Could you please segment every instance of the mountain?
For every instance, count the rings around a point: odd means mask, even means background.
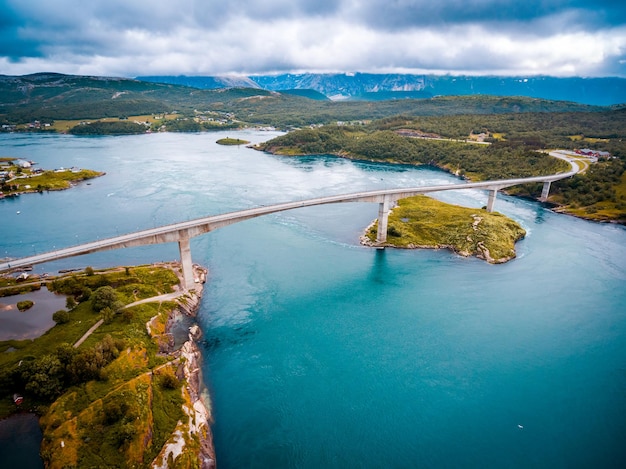
[[[225,106],[225,104],[260,96],[266,97],[278,94],[257,88],[223,88],[211,90],[204,90],[178,85],[146,82],[127,78],[67,75],[54,73],[38,73],[24,76],[12,76],[0,75],[0,120],[15,123],[28,122],[34,120],[75,119],[89,119],[170,112],[175,111],[188,112],[199,107],[206,108]]]
[[[249,78],[241,76],[187,76],[181,75],[179,76],[144,76],[136,77],[137,80],[147,82],[180,85],[201,89],[239,88],[261,88],[258,84]]]
[[[430,75],[348,73],[350,74],[289,74],[269,76],[250,76],[263,89],[274,90],[289,88],[307,88],[316,90],[333,99],[354,99],[379,100],[379,93],[384,92],[384,99],[394,99],[422,97],[482,95],[505,96],[520,96],[552,100],[561,100],[593,105],[605,106],[626,103],[626,78],[584,78],[578,77],[562,78],[543,76],[523,77]]]
[[[257,75],[248,77],[190,77],[180,76],[138,77],[139,80],[182,85],[205,89],[240,87],[252,87],[281,92],[285,90],[313,90],[323,94],[332,100],[355,100],[376,101],[392,99],[416,99],[443,96],[489,95],[496,96],[518,96],[551,100],[568,101],[583,104],[606,106],[626,103],[626,78],[583,78],[579,77],[563,78],[545,76],[519,77],[386,74],[353,73],[335,74],[308,74]]]

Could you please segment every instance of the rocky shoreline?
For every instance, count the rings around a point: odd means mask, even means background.
[[[169,461],[175,460],[182,455],[191,452],[195,453],[199,466],[204,469],[211,469],[216,467],[216,460],[211,428],[213,417],[209,397],[204,385],[201,372],[202,356],[198,343],[202,335],[200,328],[195,322],[189,329],[187,340],[178,348],[175,347],[172,331],[174,325],[181,315],[194,320],[197,314],[203,290],[203,285],[206,279],[207,270],[200,266],[194,264],[194,274],[196,278],[195,289],[187,292],[176,300],[178,306],[170,312],[165,331],[159,342],[160,351],[174,357],[178,364],[177,375],[184,384],[182,389],[184,400],[183,409],[188,418],[187,422],[179,421],[175,430],[150,466],[154,468],[167,469]],[[148,331],[152,329],[149,321],[147,325]]]

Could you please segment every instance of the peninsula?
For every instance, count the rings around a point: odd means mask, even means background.
[[[54,190],[63,190],[71,187],[78,182],[102,176],[106,173],[91,170],[78,168],[74,167],[70,168],[59,168],[52,170],[45,170],[38,168],[33,168],[36,163],[23,159],[8,157],[0,157],[0,199],[6,197],[18,195],[24,193],[30,193]]]
[[[210,405],[205,400],[200,373],[200,351],[196,343],[202,334],[193,320],[199,304],[207,271],[196,265],[193,270],[197,281],[193,290],[184,290],[180,283],[181,269],[178,263],[119,268],[102,271],[87,268],[83,271],[46,280],[49,289],[67,296],[67,311],[62,315],[54,313],[56,325],[42,336],[33,340],[0,342],[0,393],[4,396],[0,416],[27,410],[39,415],[43,436],[41,455],[47,468],[78,467],[188,467],[214,468],[215,458],[210,427],[212,419]],[[9,397],[19,395],[18,401]]]

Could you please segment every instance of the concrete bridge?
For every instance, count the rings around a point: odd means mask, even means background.
[[[441,191],[469,189],[474,188],[488,190],[487,211],[493,211],[498,191],[504,188],[527,183],[544,183],[540,200],[547,200],[551,182],[572,176],[579,171],[578,165],[564,155],[551,153],[551,155],[568,161],[572,167],[572,171],[545,176],[476,182],[463,184],[451,184],[398,189],[388,189],[322,197],[299,201],[265,206],[201,218],[126,234],[23,258],[0,263],[0,272],[13,269],[94,252],[152,244],[178,242],[186,289],[194,288],[194,282],[190,244],[190,239],[228,225],[269,214],[304,207],[328,204],[352,202],[367,202],[379,204],[377,242],[382,244],[386,239],[389,212],[397,200],[415,195]]]

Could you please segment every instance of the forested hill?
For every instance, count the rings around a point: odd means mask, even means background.
[[[272,125],[283,128],[340,121],[368,120],[403,114],[412,116],[427,115],[494,114],[537,112],[576,112],[601,110],[601,108],[568,102],[518,97],[472,96],[390,100],[372,102],[364,101],[333,102],[319,99],[319,94],[308,93],[302,96],[289,92],[280,93],[256,88],[199,89],[178,85],[146,82],[122,78],[74,76],[49,73],[42,73],[18,77],[0,76],[0,124],[19,124],[38,120],[44,122],[55,120],[90,119],[176,112],[193,117],[195,112],[209,112],[226,113],[240,122],[255,125]]]

